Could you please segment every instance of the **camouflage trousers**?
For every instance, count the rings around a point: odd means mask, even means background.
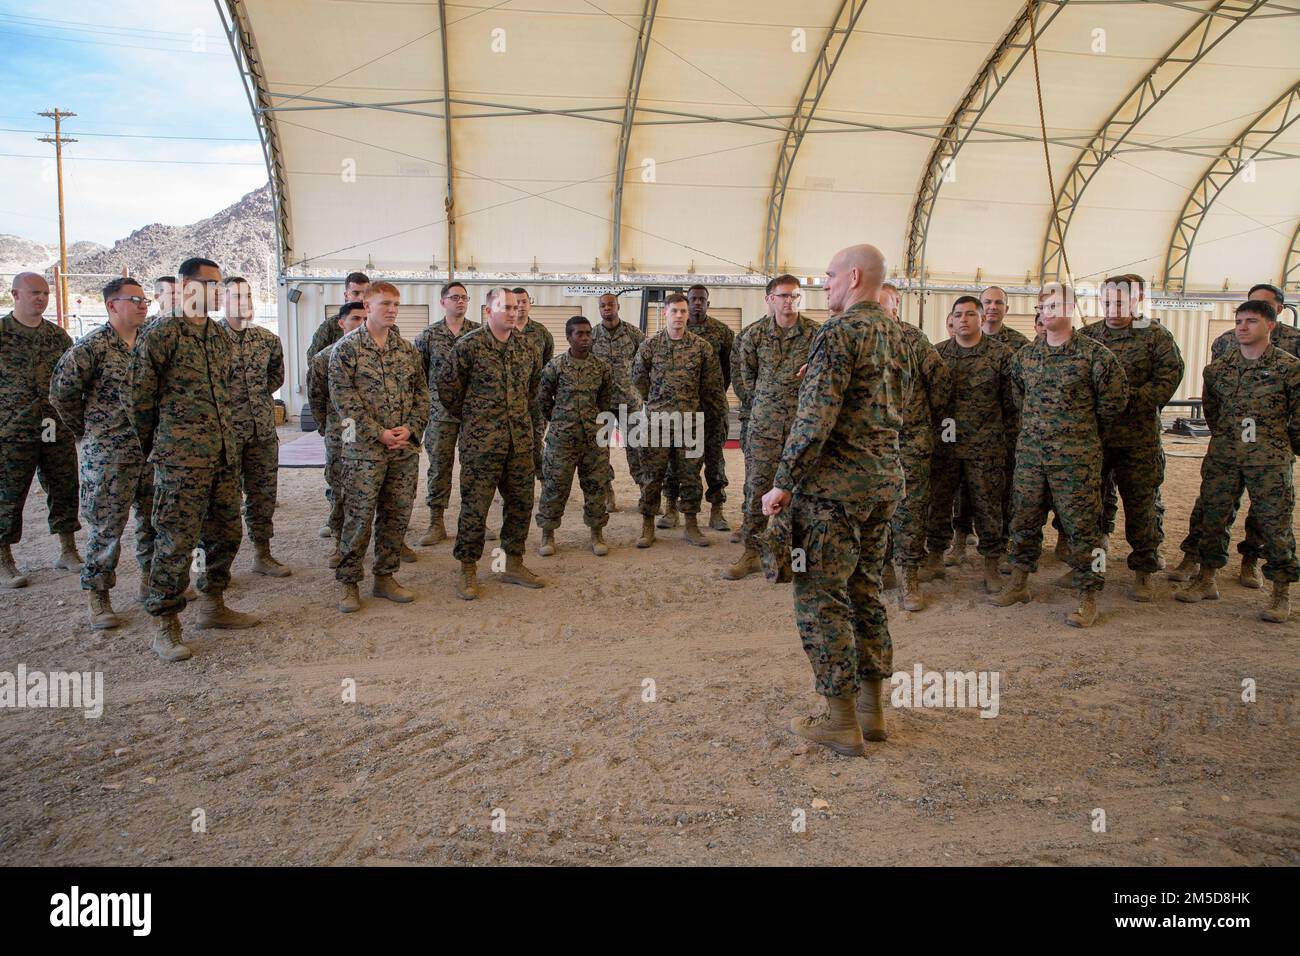
[[[795,493],[791,506],[793,592],[795,616],[803,648],[813,669],[817,693],[829,697],[846,697],[855,694],[864,679],[888,679],[892,671],[892,644],[885,607],[880,598],[880,580],[890,519],[902,486],[886,489],[888,498],[855,505]]]
[[[274,515],[278,490],[278,437],[266,440],[248,440],[239,443],[239,478],[244,501],[243,508],[244,523],[249,540],[255,542],[269,542],[274,534]]]
[[[457,561],[477,561],[481,559],[484,547],[487,514],[495,493],[499,491],[503,501],[503,520],[500,536],[501,548],[507,555],[522,556],[526,546],[530,518],[534,503],[534,484],[536,475],[532,447],[517,447],[512,441],[503,448],[468,452],[461,448],[460,484],[461,506],[453,555]]]
[[[931,500],[927,525],[927,543],[929,552],[941,554],[951,541],[954,531],[954,497],[960,488],[963,501],[970,507],[979,538],[978,553],[985,557],[999,556],[1006,551],[1002,505],[1006,481],[1005,458],[996,452],[988,457],[965,459],[947,455],[934,457],[931,462],[930,481]]]
[[[1067,562],[1073,570],[1071,585],[1077,589],[1100,590],[1104,585],[1104,554],[1099,565],[1096,552],[1100,550],[1101,456],[1082,457],[1067,461],[1044,461],[1036,450],[1020,447],[1013,479],[1011,531],[1011,565],[1031,573],[1035,572],[1042,548],[1042,530],[1049,510],[1054,508],[1060,519],[1069,548]]]
[[[762,496],[774,486],[775,475],[785,443],[785,437],[781,435],[746,434],[746,440],[742,444],[745,466],[744,503],[744,517],[741,530],[742,540],[746,550],[761,551],[760,537],[767,528],[768,520],[762,512]]]
[[[576,470],[584,498],[583,521],[591,529],[601,529],[608,523],[606,495],[610,470],[608,446],[599,445],[594,436],[586,440],[581,433],[552,425],[546,435],[543,457],[542,489],[537,508],[536,523],[543,530],[554,530],[559,527],[571,492],[574,475]]]
[[[1102,492],[1103,496],[1102,518],[1104,534],[1111,535],[1115,532],[1119,497],[1113,471],[1108,469],[1103,474]],[[1165,510],[1162,499],[1161,490],[1164,479],[1167,459],[1163,447],[1157,445],[1156,452],[1158,470],[1155,482],[1154,497],[1154,508],[1156,531],[1161,545],[1164,540],[1163,518]]]
[[[932,467],[931,451],[927,447],[906,442],[900,439],[900,461],[904,474],[904,491],[891,520],[887,558],[905,567],[918,567],[926,555],[926,538],[931,499]]]
[[[429,459],[426,483],[426,504],[432,512],[443,512],[447,508],[450,496],[455,455],[460,426],[459,422],[438,421],[431,419],[426,428],[424,436],[424,446]]]
[[[1252,494],[1245,522],[1245,534],[1237,549],[1242,558],[1262,559],[1265,554],[1264,542],[1266,535],[1256,511],[1256,502]],[[1199,494],[1190,516],[1188,535],[1180,545],[1180,550],[1185,554],[1198,560],[1205,541],[1205,522],[1204,507]],[[1228,523],[1229,530],[1235,520],[1236,509],[1240,506],[1240,492],[1235,503],[1234,512]]]
[[[145,575],[151,567],[155,535],[152,519],[153,499],[153,466],[143,461],[97,460],[82,454],[80,483],[81,513],[89,529],[84,564],[81,573],[81,587],[86,590],[110,590],[116,586],[116,570],[120,555],[121,540],[133,505],[136,519],[136,560]]]
[[[1103,448],[1103,503],[1107,488],[1110,494],[1123,500],[1125,517],[1125,536],[1131,550],[1127,560],[1128,569],[1136,571],[1151,572],[1158,570],[1158,557],[1163,540],[1158,515],[1159,489],[1164,473],[1162,450],[1149,446],[1130,446]],[[1101,529],[1108,535],[1115,529],[1116,510],[1112,509],[1107,517],[1104,502]]]
[[[712,504],[721,504],[727,500],[725,490],[728,484],[725,467],[724,450],[728,427],[728,419],[716,420],[711,416],[706,416],[704,443],[703,466],[707,490],[702,497]],[[682,495],[682,473],[677,470],[676,460],[670,458],[666,475],[663,482],[663,493],[669,501],[678,500]],[[686,509],[678,507],[685,514]]]
[[[623,435],[621,438],[630,475],[638,486],[643,485],[642,473],[641,447],[626,443],[627,436]],[[629,407],[628,418],[638,414],[642,410],[641,406]],[[614,478],[614,473],[611,462],[608,472],[607,484],[612,482]],[[618,447],[611,443],[610,448]]]
[[[81,527],[78,518],[78,464],[75,444],[70,440],[49,443],[33,442],[9,445],[0,456],[0,544],[11,545],[21,541],[23,511],[33,476],[37,477],[47,496],[48,524],[51,534],[73,533]]]
[[[341,536],[344,522],[347,475],[346,468],[346,461],[343,457],[341,441],[327,436],[325,440],[326,465],[325,474],[327,486],[331,491],[329,499],[331,505],[327,524],[336,538]]]
[[[401,550],[408,527],[418,481],[419,456],[412,454],[401,458],[370,459],[347,459],[345,466],[346,483],[343,530],[339,548],[343,556],[335,574],[337,580],[344,583],[358,583],[364,578],[363,560],[374,534],[374,561],[371,572],[376,576],[392,575],[399,567]]]
[[[1005,459],[1004,484],[1002,499],[1002,535],[1009,540],[1010,533],[1012,478],[1015,467],[1016,455],[1015,442],[1008,447]],[[954,507],[954,531],[967,536],[974,532],[974,511],[968,495],[959,487]]]
[[[231,566],[242,542],[238,464],[230,463],[199,467],[175,466],[157,461],[154,465],[154,497],[152,519],[155,532],[154,554],[150,570],[150,592],[145,604],[148,613],[155,616],[177,613],[185,607],[184,593],[188,586],[191,560],[198,574],[198,590],[221,592],[229,585]]]
[[[662,489],[670,501],[675,501],[682,514],[697,514],[700,509],[703,492],[700,470],[706,456],[687,458],[687,449],[679,447],[645,447],[640,450],[643,480],[638,511],[645,517],[652,517],[658,513]]]
[[[539,420],[534,424],[532,456],[534,465],[534,481],[540,479],[543,472],[543,457],[544,437],[548,423]]]
[[[1270,581],[1296,582],[1300,577],[1293,526],[1293,514],[1295,499],[1292,462],[1281,465],[1240,465],[1231,461],[1219,461],[1208,456],[1202,461],[1199,503],[1202,510],[1202,529],[1198,556],[1202,567],[1216,569],[1227,565],[1231,526],[1235,518],[1243,491],[1249,491],[1252,513],[1257,515],[1256,530],[1263,559],[1263,576]]]

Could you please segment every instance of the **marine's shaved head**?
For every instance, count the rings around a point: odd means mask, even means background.
[[[48,291],[48,284],[41,274],[29,271],[16,274],[12,280],[11,291],[26,290],[43,290]]]
[[[832,313],[839,312],[861,301],[876,301],[886,274],[886,262],[883,253],[877,247],[867,244],[860,244],[843,249],[836,253],[827,269],[826,287],[828,306]]]
[[[14,276],[11,289],[14,302],[13,307],[13,314],[20,323],[29,327],[35,327],[39,324],[48,305],[50,292],[48,283],[42,275],[36,272],[26,271]]]

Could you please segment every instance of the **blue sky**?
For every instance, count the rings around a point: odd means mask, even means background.
[[[265,166],[242,84],[212,0],[65,0],[58,3],[0,0],[0,41],[7,61],[0,75],[0,180],[7,185],[0,197],[0,232],[51,243],[58,240],[57,198],[53,172],[54,146],[37,142],[36,136],[52,133],[52,121],[34,114],[56,107],[79,114],[65,123],[63,133],[80,141],[64,147],[64,183],[69,241],[91,240],[107,244],[148,223],[180,225],[209,216],[266,182]]]

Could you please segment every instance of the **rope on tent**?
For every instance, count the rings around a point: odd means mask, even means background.
[[[1030,42],[1042,142],[1050,193],[1049,197],[1052,210],[1052,227],[1056,230],[1058,243],[1065,270],[1066,281],[1069,282],[1072,275],[1065,246],[1065,241],[1059,218],[1055,213],[1056,203],[1056,192],[1047,139],[1037,46],[1037,28],[1038,6],[1037,0],[1030,0]]]

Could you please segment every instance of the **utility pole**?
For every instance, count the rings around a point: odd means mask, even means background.
[[[67,282],[67,251],[65,223],[61,149],[63,144],[77,142],[76,139],[61,137],[61,119],[75,117],[75,113],[62,111],[57,106],[54,110],[37,113],[42,117],[54,119],[54,136],[39,137],[37,141],[54,144],[56,153],[56,171],[59,221],[60,251],[60,266],[57,281],[58,287],[57,306],[59,326],[66,327],[67,299],[68,295]]]

